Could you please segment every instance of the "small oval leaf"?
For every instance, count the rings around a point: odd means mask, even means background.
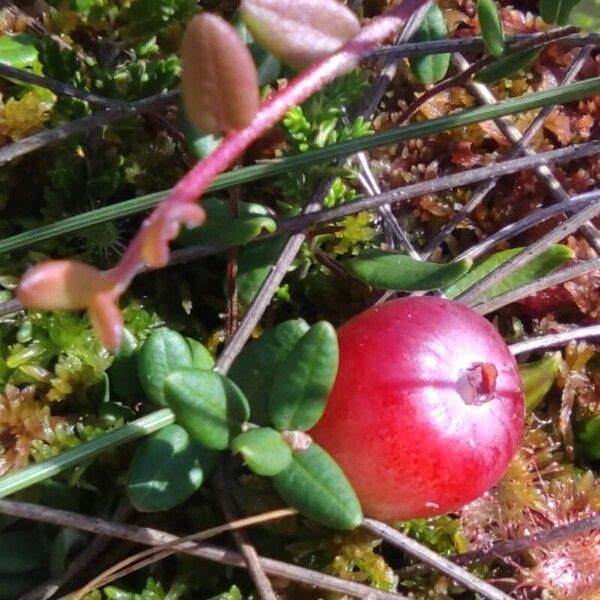
[[[559,352],[555,352],[537,361],[528,363],[520,364],[519,369],[523,385],[525,396],[525,403],[527,411],[532,411],[540,404],[552,386],[555,379],[559,371],[561,360],[561,356]]]
[[[250,123],[258,111],[259,103],[258,77],[250,51],[243,43],[234,27],[217,15],[203,13],[192,18],[187,27],[182,44],[182,95],[186,114],[196,128],[206,133],[217,133],[244,128]]]
[[[493,84],[500,80],[514,75],[527,67],[534,62],[541,52],[541,48],[534,48],[528,50],[504,56],[485,67],[475,76],[475,80],[485,84]]]
[[[539,11],[540,15],[545,22],[549,24],[555,24],[560,26],[564,26],[569,22],[569,18],[572,10],[581,0],[540,0],[539,5]]]
[[[0,38],[0,62],[15,68],[32,68],[38,60],[38,52],[35,45],[35,38],[25,33],[11,34],[4,33]]]
[[[450,62],[450,53],[444,53],[442,54],[436,54],[412,57],[409,62],[412,72],[416,79],[423,83],[428,84],[434,83],[443,79],[448,70]],[[414,37],[415,42],[423,42],[448,39],[448,31],[443,13],[437,4],[433,3],[424,18],[418,31]]]
[[[138,447],[131,464],[128,476],[127,491],[131,502],[138,511],[146,512],[163,511],[175,507],[183,502],[199,489],[214,467],[218,454],[194,442],[184,428],[175,423],[160,430],[146,440]]]
[[[368,285],[384,289],[408,291],[426,291],[446,287],[467,273],[471,267],[472,261],[467,259],[453,263],[435,263],[416,260],[408,256],[393,252],[376,249],[369,249],[360,253],[358,257],[345,260],[344,264],[349,271],[360,280]]]
[[[346,42],[358,32],[360,25],[356,15],[348,8],[335,0],[241,0],[240,13],[244,22],[256,41],[272,54],[283,62],[296,69],[302,69],[309,66],[316,61],[338,50]]]
[[[285,244],[285,238],[281,236],[258,241],[256,241],[240,248],[239,251],[237,285],[238,287],[238,297],[240,302],[243,306],[247,306],[251,303],[270,271],[276,258]]]
[[[110,385],[111,389],[116,396],[123,399],[134,398],[143,396],[143,391],[137,371],[138,349],[138,341],[131,331],[124,327],[122,334],[122,339],[121,346],[115,356],[113,362],[107,372],[109,377]]]
[[[477,302],[494,297],[515,288],[531,282],[548,273],[557,267],[574,258],[574,253],[567,245],[554,245],[543,253],[477,298]],[[522,246],[495,253],[479,263],[463,277],[450,286],[443,290],[447,298],[453,299],[469,288],[491,272],[522,251]]]
[[[219,450],[226,449],[229,445],[231,438],[240,432],[241,425],[248,420],[250,413],[246,398],[235,383],[215,372],[188,368],[175,371],[165,379],[165,394],[168,404],[175,414],[177,422],[183,426],[195,440],[208,448]]]
[[[279,431],[291,430],[307,431],[316,424],[324,412],[328,396],[335,380],[339,361],[339,352],[336,332],[332,325],[323,321],[313,326],[294,346],[279,368],[271,389],[269,405],[272,422]]]
[[[185,339],[189,346],[192,358],[192,366],[195,368],[209,370],[213,369],[215,362],[214,358],[208,349],[200,342],[192,338],[186,337]]]
[[[268,401],[271,388],[276,375],[280,369],[280,365],[286,358],[297,341],[308,331],[309,327],[303,320],[298,319],[284,322],[269,330],[256,340],[249,343],[238,356],[229,371],[228,376],[237,383],[247,396],[251,409],[251,413],[253,422],[260,425],[267,425],[271,423]]]
[[[274,486],[285,501],[304,515],[327,526],[339,529],[352,529],[360,525],[363,518],[362,509],[354,491],[340,467],[325,451],[313,442],[306,451],[294,454],[292,461],[288,467],[273,478]]]
[[[259,428],[240,433],[231,443],[231,452],[241,454],[248,468],[258,475],[271,477],[276,475],[288,467],[292,460],[292,451],[280,433],[270,428]]]
[[[499,58],[504,53],[505,47],[505,38],[504,31],[500,16],[496,5],[495,0],[478,0],[477,5],[477,13],[484,42],[487,48],[492,55]]]
[[[193,367],[193,360],[192,351],[186,339],[178,332],[165,328],[159,328],[152,332],[143,345],[138,356],[138,373],[142,387],[148,399],[157,404],[165,406],[166,402],[164,394],[164,380],[172,372],[183,367]]]
[[[226,203],[216,199],[210,198],[204,200],[202,205],[207,214],[207,222],[200,227],[184,230],[177,240],[183,245],[190,245],[206,243],[217,243],[227,246],[243,245],[265,232],[272,233],[276,230],[276,222],[261,205],[243,202],[239,203],[238,217],[232,217]]]

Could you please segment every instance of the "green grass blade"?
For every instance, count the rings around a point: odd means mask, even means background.
[[[174,422],[174,415],[170,409],[162,409],[131,422],[120,428],[110,432],[70,450],[64,452],[41,463],[30,466],[0,478],[0,497],[5,497],[52,477],[67,469],[74,467],[97,456],[103,452],[152,433]]]
[[[416,123],[369,136],[351,140],[302,154],[264,162],[223,174],[216,179],[208,191],[215,191],[288,172],[377,147],[417,138],[468,125],[550,105],[567,103],[600,93],[600,76],[566,86],[506,100],[493,105],[472,108],[439,118]],[[11,251],[76,230],[149,210],[157,204],[168,194],[168,190],[133,199],[68,218],[58,222],[0,240],[0,253]]]

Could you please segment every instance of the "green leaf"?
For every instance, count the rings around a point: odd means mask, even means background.
[[[450,61],[450,53],[438,54],[412,57],[409,62],[412,72],[416,79],[423,83],[427,84],[434,83],[444,78],[448,70]],[[418,31],[414,38],[415,42],[423,42],[448,39],[448,31],[443,13],[439,7],[434,3],[428,11],[424,18]]]
[[[532,411],[540,404],[552,386],[555,379],[559,371],[561,360],[561,353],[555,352],[537,361],[528,363],[520,364],[519,369],[523,385],[525,396],[525,403],[527,411]]]
[[[502,22],[496,5],[495,0],[478,0],[477,5],[477,13],[484,42],[487,48],[492,55],[499,58],[504,52],[505,48],[505,37]]]
[[[30,529],[22,530],[0,533],[0,574],[5,575],[24,573],[38,569],[46,565],[48,554],[41,538],[36,532]]]
[[[123,340],[120,348],[107,372],[109,377],[111,388],[115,395],[122,399],[136,398],[140,398],[144,395],[137,369],[138,353],[138,341],[131,331],[126,328],[123,331]]]
[[[600,76],[567,85],[508,99],[498,103],[459,111],[436,119],[430,119],[333,144],[328,146],[279,159],[262,162],[218,175],[207,191],[216,191],[278,175],[327,161],[410,139],[422,138],[439,132],[546,106],[576,101],[600,93]],[[71,235],[82,229],[149,210],[167,197],[169,191],[161,191],[127,200],[89,211],[5,238],[0,241],[0,254],[24,247],[29,247],[35,243],[66,234]]]
[[[245,244],[265,232],[272,233],[276,230],[276,222],[269,215],[267,209],[260,205],[243,202],[239,203],[239,214],[237,218],[232,217],[229,211],[228,203],[212,198],[203,199],[202,204],[207,213],[206,223],[199,227],[183,231],[178,239],[179,243],[185,246],[206,243],[216,243],[226,246],[235,246]]]
[[[275,3],[271,0],[242,0],[240,7],[240,14],[249,31],[258,43],[283,62],[297,69],[302,69],[327,55],[336,51],[361,28],[356,16],[349,8],[334,0],[279,0]]]
[[[198,159],[203,159],[214,151],[219,145],[222,138],[219,136],[200,131],[194,127],[186,117],[182,104],[179,103],[178,118],[179,124],[186,141],[188,149],[193,156]]]
[[[472,267],[472,261],[467,259],[453,263],[435,263],[416,260],[408,256],[393,252],[376,249],[367,249],[354,258],[344,261],[344,266],[361,281],[371,286],[384,289],[411,291],[426,291],[446,287],[464,275]]]
[[[208,349],[200,342],[192,338],[186,337],[186,340],[190,348],[192,359],[192,366],[195,368],[209,370],[213,369],[215,362],[214,358]]]
[[[541,52],[541,48],[533,48],[524,51],[504,56],[500,58],[481,70],[475,77],[476,80],[485,84],[492,84],[502,79],[510,77],[532,64]]]
[[[149,336],[142,347],[138,357],[138,372],[142,387],[149,400],[164,407],[166,403],[164,393],[164,380],[172,371],[185,367],[193,367],[193,360],[192,351],[186,339],[175,331],[160,327]]]
[[[549,24],[555,24],[560,26],[564,26],[569,22],[569,18],[572,10],[581,0],[540,0],[539,5],[539,11],[540,15],[545,22]]]
[[[251,302],[269,273],[276,258],[285,244],[285,238],[281,236],[255,242],[239,249],[237,285],[238,285],[238,296],[240,303],[244,306],[248,306]]]
[[[306,431],[314,426],[323,414],[329,394],[335,380],[339,361],[339,351],[336,331],[331,324],[323,321],[311,327],[294,346],[279,367],[271,388],[269,404],[271,417],[274,426],[281,431],[290,430]]]
[[[244,599],[238,587],[234,585],[229,591],[218,595],[211,598],[208,600],[244,600]]]
[[[478,298],[478,302],[491,298],[531,282],[548,273],[557,267],[574,258],[574,252],[566,245],[554,245],[537,257],[491,288]],[[445,289],[444,293],[446,297],[452,299],[458,296],[475,284],[481,279],[523,250],[521,246],[492,254],[479,263],[466,275]]]
[[[229,377],[237,383],[247,396],[251,409],[251,413],[253,422],[260,425],[267,425],[271,423],[268,401],[271,388],[276,375],[280,369],[280,365],[286,358],[297,341],[308,331],[309,327],[303,320],[298,319],[284,322],[269,330],[256,340],[249,343],[236,358],[228,373]]]
[[[569,23],[570,23],[582,28],[587,31],[597,32],[600,28],[600,3],[596,0],[582,0],[572,12],[569,16]]]
[[[37,61],[38,52],[34,44],[34,38],[29,34],[4,34],[0,36],[0,62],[15,68],[32,68]]]
[[[243,128],[250,124],[259,107],[258,77],[251,53],[239,36],[235,28],[227,21],[218,15],[207,12],[203,12],[193,17],[188,23],[181,44],[182,67],[181,84],[182,99],[187,117],[196,128],[207,133],[222,133]]]
[[[270,428],[260,428],[243,432],[233,439],[231,446],[232,453],[241,454],[247,466],[257,475],[270,477],[275,476],[289,466],[292,460],[292,451],[280,433]]]
[[[209,448],[216,450],[226,449],[229,445],[231,438],[240,432],[241,425],[249,419],[250,412],[247,400],[236,384],[227,378],[215,372],[188,368],[172,372],[165,380],[165,395],[168,403],[175,415],[176,421],[184,427],[196,441]]]
[[[218,453],[207,449],[193,441],[184,428],[175,423],[162,429],[146,440],[138,447],[131,464],[128,476],[127,491],[131,502],[138,511],[146,512],[163,511],[175,507],[183,502],[199,489],[214,467]]]
[[[294,454],[290,466],[273,478],[274,486],[285,501],[304,515],[327,526],[339,529],[353,529],[361,524],[363,517],[362,510],[355,493],[342,470],[328,454],[314,442],[306,451]]]

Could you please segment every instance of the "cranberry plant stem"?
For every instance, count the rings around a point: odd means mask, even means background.
[[[233,164],[252,143],[259,138],[280,120],[290,108],[301,103],[332,80],[350,71],[358,65],[363,54],[378,45],[397,32],[412,15],[427,4],[429,0],[404,0],[382,16],[373,20],[336,53],[320,61],[299,75],[282,90],[264,103],[250,125],[244,129],[230,133],[214,152],[185,175],[172,190],[169,196],[144,222],[119,262],[111,272],[111,278],[114,283],[114,292],[119,296],[143,266],[141,255],[146,233],[151,226],[165,217],[177,205],[196,202],[216,176]]]

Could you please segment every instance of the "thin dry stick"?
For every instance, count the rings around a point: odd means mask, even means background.
[[[574,213],[584,205],[595,199],[599,193],[598,189],[574,197],[570,200],[534,211],[522,219],[509,224],[499,230],[478,244],[466,250],[455,258],[454,262],[467,258],[475,260],[485,254],[500,242],[508,240],[556,215],[566,213]]]
[[[123,105],[118,108],[103,111],[93,115],[69,122],[53,129],[45,130],[14,143],[0,148],[0,166],[17,158],[49,145],[63,140],[75,134],[82,133],[94,128],[106,125],[124,118],[151,111],[159,107],[173,103],[177,96],[178,92],[168,92]]]
[[[496,186],[498,179],[494,178],[480,185],[469,200],[428,243],[425,248],[423,254],[425,258],[429,257],[433,252],[462,220],[479,205]],[[534,152],[526,148],[554,108],[554,107],[548,106],[541,110],[527,130],[522,135],[509,119],[499,120],[503,127],[502,132],[514,145],[506,157],[507,160],[517,157],[525,151],[532,156]],[[549,189],[551,194],[564,194],[565,198],[560,198],[561,201],[567,200],[568,196],[547,166],[541,165],[535,169]],[[566,85],[574,81],[589,55],[592,47],[583,48],[567,73],[561,84]],[[479,84],[474,84],[474,92],[481,91],[481,99],[487,104],[496,103],[495,99],[486,87]],[[458,60],[458,67],[464,70],[468,69],[468,64],[461,56]],[[559,187],[562,192],[555,192],[555,186]],[[555,200],[559,199],[555,195]]]
[[[482,294],[545,251],[552,245],[563,239],[600,213],[600,201],[595,201],[572,216],[500,266],[477,282],[457,297],[456,299],[470,306]]]
[[[242,554],[247,565],[251,577],[262,600],[278,600],[272,585],[264,571],[260,563],[259,556],[255,548],[248,539],[244,532],[238,529],[232,529],[231,532],[234,538],[236,545]],[[235,510],[230,498],[226,483],[223,463],[218,468],[216,475],[216,488],[218,500],[225,517],[230,522],[234,522],[235,516]]]
[[[110,537],[99,535],[89,542],[81,552],[71,561],[66,569],[61,575],[50,580],[44,583],[25,594],[20,597],[19,600],[46,600],[52,597],[62,587],[63,587],[72,579],[79,576],[84,569],[101,555],[112,541]],[[122,522],[128,518],[132,512],[132,507],[128,500],[124,499],[120,503],[114,513],[111,517],[113,521]]]
[[[372,50],[364,54],[364,60],[382,56],[393,57],[398,59],[419,56],[437,54],[469,51],[486,50],[485,44],[482,37],[471,37],[408,43],[400,45],[392,45]],[[600,34],[593,33],[585,36],[573,35],[558,39],[554,43],[566,48],[580,47],[590,45],[594,46],[600,44]],[[506,53],[514,53],[516,44],[524,41],[542,37],[546,32],[537,32],[530,34],[520,34],[506,38]]]
[[[89,517],[75,513],[24,502],[8,500],[0,500],[0,513],[20,518],[49,523],[59,526],[73,528],[154,547],[166,544],[179,544],[181,538],[165,532],[151,528],[115,523],[96,517]],[[369,598],[373,600],[407,600],[404,596],[375,589],[363,584],[338,578],[315,571],[272,559],[260,557],[261,564],[268,574],[323,589],[359,598]],[[191,542],[183,542],[178,551],[204,559],[235,567],[247,568],[241,554],[214,545]]]
[[[595,529],[600,529],[600,516],[594,516],[567,524],[546,529],[530,535],[495,543],[489,548],[476,550],[448,557],[454,564],[469,565],[485,562],[491,562],[509,555],[529,550],[545,544],[553,544],[586,534]],[[402,579],[426,572],[431,571],[431,567],[421,564],[401,568],[397,574]]]
[[[530,352],[559,346],[563,346],[574,340],[600,337],[600,325],[593,325],[579,328],[574,328],[567,331],[534,338],[521,342],[516,343],[509,346],[511,353],[516,356]]]
[[[0,77],[16,80],[23,82],[30,83],[49,90],[57,94],[80,99],[89,103],[108,108],[122,108],[126,106],[127,102],[99,96],[84,89],[73,87],[54,79],[37,75],[29,71],[22,69],[13,67],[4,63],[0,63]]]
[[[219,357],[216,367],[217,372],[226,373],[236,356],[244,346],[262,317],[272,298],[305,240],[305,233],[296,233],[290,236],[248,309],[245,316],[236,332]],[[357,116],[370,116],[382,97],[389,82],[388,77],[384,72],[381,77],[377,78]],[[403,41],[409,39],[413,35],[430,6],[431,2],[426,2],[420,6],[406,22],[398,38]],[[320,185],[305,209],[303,214],[308,215],[319,211],[330,188],[332,181],[326,181]]]
[[[563,202],[569,200],[570,196],[564,189],[548,165],[541,165],[535,169],[536,174],[548,192],[553,202]],[[512,144],[518,144],[523,136],[513,122],[512,117],[501,117],[496,122],[500,130]],[[592,223],[587,223],[578,229],[584,237],[596,252],[600,256],[600,233]],[[483,103],[489,105],[497,103],[493,95],[485,85],[475,82],[470,82],[469,87]],[[580,52],[581,60],[576,62],[576,71],[582,67],[591,49],[585,48]],[[460,55],[456,55],[455,59],[460,68],[468,68],[468,62]],[[535,151],[525,145],[524,153],[528,155],[535,155]]]
[[[570,280],[585,274],[600,270],[600,258],[594,258],[557,271],[528,284],[519,287],[472,306],[473,310],[482,314],[488,314],[512,303],[530,296],[543,290]]]
[[[256,239],[264,239],[285,233],[296,233],[307,229],[317,223],[341,218],[365,210],[369,210],[390,202],[403,202],[421,195],[471,184],[487,179],[509,174],[541,164],[584,157],[600,152],[600,142],[594,141],[535,155],[503,162],[492,165],[441,177],[431,181],[420,182],[388,191],[376,196],[363,198],[329,209],[320,210],[289,219],[281,220],[275,233],[261,236]],[[583,206],[595,201],[600,193],[596,190],[578,195],[566,204],[556,205],[536,211],[520,221],[508,225],[479,244],[461,254],[460,257],[477,258],[499,242],[514,236],[542,220],[563,212],[575,212]],[[170,256],[169,265],[177,265],[206,256],[225,251],[227,246],[217,243],[208,243],[174,251]],[[23,306],[16,298],[0,304],[0,317],[24,310]],[[142,272],[150,270],[146,268]]]
[[[425,104],[439,94],[453,87],[459,86],[464,84],[485,67],[497,60],[494,56],[489,55],[475,62],[466,70],[444,80],[425,92],[416,100],[400,115],[396,125],[400,125],[409,119]],[[538,38],[529,39],[514,45],[513,50],[517,52],[527,49],[543,46],[574,33],[578,31],[577,27],[570,26],[551,30],[545,33]]]
[[[478,594],[487,600],[511,600],[507,594],[475,576],[467,570],[457,565],[404,534],[385,524],[372,519],[364,519],[362,526],[379,537],[404,551],[441,572],[470,590]]]
[[[168,556],[180,550],[181,545],[185,542],[202,541],[229,531],[235,531],[242,528],[272,521],[295,515],[298,512],[293,509],[279,509],[258,515],[230,521],[223,525],[215,527],[178,539],[176,543],[167,543],[155,548],[149,549],[130,556],[109,568],[95,578],[74,594],[73,600],[80,600],[88,593],[122,576],[125,569],[129,573]],[[142,566],[140,560],[150,558],[150,561],[144,561]]]

